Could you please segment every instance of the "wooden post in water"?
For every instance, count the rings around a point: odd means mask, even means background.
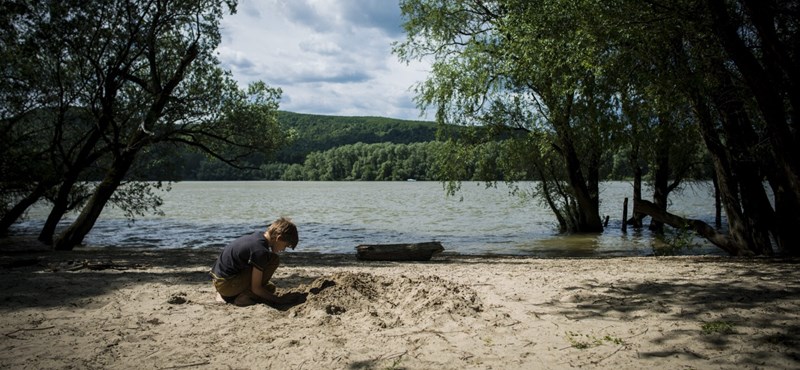
[[[622,227],[622,232],[625,233],[627,232],[627,223],[628,215],[627,217],[628,211],[628,199],[626,196],[624,199],[623,206]]]

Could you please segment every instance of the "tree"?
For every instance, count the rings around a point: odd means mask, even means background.
[[[67,91],[80,93],[68,103],[69,107],[86,113],[86,125],[77,148],[85,148],[90,153],[104,153],[85,157],[88,163],[103,168],[102,180],[92,190],[77,220],[55,239],[55,249],[70,249],[81,242],[109,201],[134,213],[150,210],[160,201],[149,189],[159,183],[134,183],[143,164],[136,161],[142,157],[173,146],[192,147],[228,165],[247,166],[245,160],[255,152],[272,153],[286,140],[277,123],[278,100],[281,92],[260,82],[251,84],[246,91],[240,90],[229,74],[220,68],[214,52],[220,41],[219,21],[226,10],[235,11],[235,1],[190,0],[182,1],[155,0],[151,1],[102,0],[94,2],[67,1],[63,2],[38,1],[26,2],[20,13],[31,41],[44,45],[24,58],[58,61],[58,69],[72,77],[54,81],[52,73],[44,73],[30,85],[36,87],[55,82],[63,83]],[[64,173],[82,173],[86,166],[73,166]],[[54,207],[50,215],[59,220],[64,211]],[[72,190],[74,182],[62,181],[61,190]],[[61,130],[59,125],[48,125],[52,133]],[[141,203],[140,199],[150,199],[150,205]],[[68,152],[83,152],[73,146]],[[31,94],[37,90],[29,89],[24,93]],[[128,189],[118,194],[118,189]]]
[[[608,7],[622,34],[633,35],[626,49],[632,60],[645,60],[652,66],[650,74],[662,91],[675,91],[691,105],[697,126],[714,164],[717,182],[728,219],[729,234],[710,236],[720,248],[736,255],[771,254],[773,239],[784,253],[797,254],[797,234],[789,230],[800,225],[797,187],[797,141],[798,137],[796,112],[798,91],[796,50],[798,21],[796,4],[792,2],[768,2],[708,0],[701,2],[648,2],[644,5],[633,2],[621,1]],[[774,196],[774,208],[762,183],[766,178]],[[694,220],[683,220],[678,223],[698,225]],[[705,225],[695,229],[708,236]],[[659,218],[669,218],[662,211]]]
[[[657,208],[666,212],[668,208],[668,198],[671,193],[680,189],[686,179],[705,177],[700,170],[706,161],[706,153],[688,102],[677,92],[659,96],[654,94],[656,84],[644,74],[640,74],[626,66],[621,82],[621,89],[619,107],[624,124],[623,139],[619,140],[620,146],[627,156],[634,178],[634,202],[642,199],[642,184],[646,179],[653,190],[653,201]],[[636,212],[628,222],[634,227],[641,227],[644,215]],[[650,229],[657,232],[663,232],[663,225],[660,221],[653,219],[650,225]]]
[[[611,101],[612,93],[601,67],[606,50],[602,49],[603,42],[586,32],[591,20],[585,14],[596,14],[593,2],[551,1],[465,1],[409,0],[401,3],[407,35],[406,41],[395,46],[395,51],[402,60],[433,58],[431,77],[418,87],[418,104],[423,110],[433,105],[437,110],[437,121],[443,124],[475,125],[494,128],[485,131],[491,140],[517,132],[527,133],[530,137],[522,141],[532,144],[523,151],[545,151],[540,154],[556,153],[566,171],[559,173],[551,172],[552,166],[537,168],[538,161],[527,162],[539,176],[545,176],[540,186],[557,185],[539,191],[544,194],[558,188],[564,202],[548,202],[565,230],[573,232],[600,232],[603,228],[599,212],[599,169],[617,124]],[[532,152],[533,157],[544,157]]]
[[[541,164],[554,163],[548,153],[552,147],[566,172],[566,206],[576,210],[574,231],[598,231],[599,218],[596,212],[598,167],[610,153],[602,150],[617,141],[626,124],[633,140],[629,148],[635,172],[639,165],[639,155],[651,155],[656,204],[640,200],[634,209],[677,228],[688,225],[733,255],[771,254],[773,239],[783,253],[798,254],[800,238],[793,230],[800,224],[799,157],[800,83],[798,59],[798,10],[796,2],[742,0],[666,1],[597,1],[522,0],[474,1],[410,0],[401,2],[408,39],[394,48],[400,59],[433,58],[431,77],[418,87],[418,105],[423,109],[435,106],[438,122],[474,125],[489,128],[484,132],[505,135],[518,131],[518,151],[519,169],[529,168],[542,176],[542,194],[557,194],[560,177]],[[675,139],[693,136],[697,131],[714,164],[716,181],[728,217],[729,233],[724,235],[701,222],[671,215],[665,210],[666,196],[679,183],[687,169],[677,167],[677,154],[696,153],[696,140],[681,142]],[[763,184],[765,178],[774,197],[774,206]],[[563,225],[557,203],[549,202]],[[649,131],[656,140],[639,140]],[[533,134],[527,141],[519,139],[526,133]]]
[[[104,69],[101,63],[98,73],[119,78],[118,83],[109,93],[113,94],[122,93],[121,98],[112,102],[128,109],[110,113],[114,119],[112,123],[115,133],[112,148],[114,162],[74,223],[59,236],[55,243],[56,249],[70,249],[82,241],[144,147],[166,141],[197,147],[224,162],[234,165],[254,151],[270,152],[277,149],[280,139],[277,134],[277,102],[280,92],[261,83],[252,84],[246,92],[239,91],[234,82],[218,68],[214,53],[219,41],[218,23],[225,3],[217,1],[189,1],[184,3],[167,2],[142,4],[140,9],[112,6],[101,11],[118,12],[135,10],[140,17],[130,30],[130,21],[110,25],[119,27],[115,37],[134,35],[131,39],[120,38],[122,45],[134,45],[130,58],[125,65],[135,67],[121,71]]]
[[[102,144],[100,131],[91,123],[90,114],[83,104],[94,91],[85,87],[84,82],[92,76],[86,75],[85,60],[69,52],[69,46],[63,43],[54,42],[54,35],[67,39],[78,36],[70,33],[60,34],[61,29],[53,26],[44,2],[10,2],[4,3],[3,31],[0,55],[3,59],[5,75],[0,90],[3,99],[1,123],[5,149],[3,153],[3,195],[7,205],[0,221],[0,233],[4,233],[31,205],[43,198],[51,199],[54,207],[43,231],[53,229],[63,213],[81,204],[86,195],[84,186],[75,186],[79,175],[102,156],[108,154],[107,147]]]

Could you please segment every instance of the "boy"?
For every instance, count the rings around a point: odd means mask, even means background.
[[[257,303],[266,303],[274,305],[288,305],[302,302],[306,294],[292,293],[279,296],[275,294],[275,287],[269,281],[279,265],[280,261],[278,254],[289,248],[294,249],[298,243],[298,234],[296,226],[286,218],[281,217],[270,225],[264,233],[258,232],[235,239],[225,247],[213,266],[211,272],[214,287],[218,293],[217,299],[240,306],[247,306]]]

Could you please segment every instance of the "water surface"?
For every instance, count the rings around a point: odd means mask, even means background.
[[[86,244],[99,246],[173,248],[186,247],[220,247],[235,237],[264,228],[269,221],[281,216],[290,217],[300,227],[300,250],[327,253],[354,253],[356,245],[363,244],[441,241],[447,251],[468,254],[501,254],[551,256],[624,256],[653,254],[653,245],[662,245],[647,231],[621,233],[622,201],[633,192],[628,182],[606,182],[601,185],[601,214],[611,217],[607,230],[599,235],[559,235],[556,231],[556,222],[549,210],[533,200],[513,196],[504,184],[488,189],[481,183],[465,183],[455,197],[447,197],[440,182],[220,182],[183,182],[175,184],[170,192],[162,193],[164,216],[147,216],[130,223],[118,209],[108,208],[85,240]],[[713,222],[713,198],[709,184],[701,183],[672,197],[671,212],[687,217]],[[46,216],[46,208],[29,211],[27,220],[16,225],[12,233],[37,232]],[[720,254],[718,250],[701,240],[694,239],[701,245],[680,254]],[[76,215],[70,215],[61,225],[66,226]],[[523,182],[522,187],[534,186]]]

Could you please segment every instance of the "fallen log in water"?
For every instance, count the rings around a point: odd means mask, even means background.
[[[434,254],[441,253],[444,249],[440,242],[425,242],[423,243],[393,244],[365,244],[356,246],[357,254],[358,260],[384,261],[429,261]]]

